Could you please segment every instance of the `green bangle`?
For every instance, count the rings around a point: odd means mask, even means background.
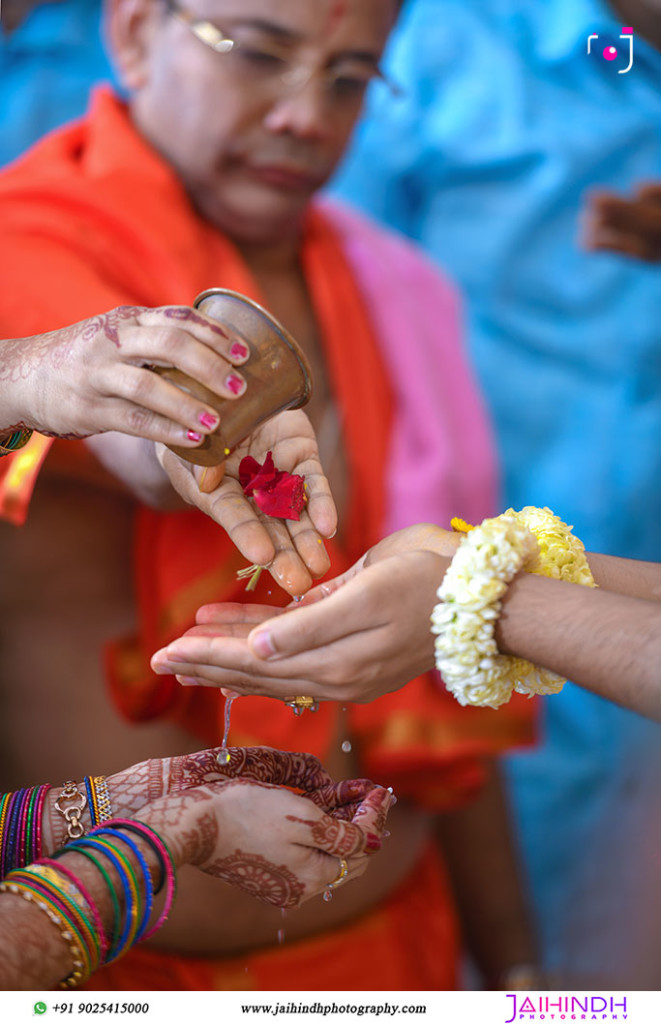
[[[0,437],[0,457],[14,452],[25,446],[31,438],[33,431],[27,428],[23,428]]]
[[[75,848],[64,852],[76,853],[89,859],[96,867],[103,877],[107,885],[113,908],[114,916],[112,938],[109,948],[113,948],[119,937],[119,929],[121,918],[121,911],[113,883],[108,873],[96,857],[87,850],[80,847]]]

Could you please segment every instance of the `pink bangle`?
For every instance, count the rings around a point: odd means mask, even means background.
[[[101,953],[101,962],[105,959],[109,946],[102,919],[95,901],[82,881],[59,860],[48,858],[43,858],[35,863],[47,866],[66,878],[79,892],[89,907],[96,931],[99,937],[99,942]]]
[[[164,924],[168,917],[175,899],[176,891],[176,874],[172,854],[163,839],[149,826],[141,821],[130,819],[114,818],[103,823],[103,828],[120,828],[124,827],[142,834],[146,842],[154,848],[165,871],[166,881],[166,892],[164,908],[155,924],[142,936],[141,941],[147,940]]]
[[[33,860],[39,859],[42,854],[42,819],[46,798],[49,790],[52,788],[50,784],[47,784],[42,787],[35,813],[35,835]]]

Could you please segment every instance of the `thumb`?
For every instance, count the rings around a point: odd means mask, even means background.
[[[214,466],[205,467],[194,465],[193,471],[200,493],[211,493],[219,487],[225,475],[225,464],[224,462]]]

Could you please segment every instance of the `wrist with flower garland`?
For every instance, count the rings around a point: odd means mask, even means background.
[[[501,609],[500,601],[510,580],[521,570],[588,586],[595,586],[582,542],[572,534],[572,527],[564,523],[547,508],[527,507],[518,512],[511,509],[475,528],[459,520],[453,520],[452,527],[466,534],[438,592],[440,602],[432,612],[432,632],[436,634],[436,662],[447,687],[461,703],[498,707],[509,700],[514,691],[527,695],[557,693],[567,680],[522,658],[504,656],[499,652],[494,636],[494,628]]]
[[[500,654],[494,638],[494,626],[500,612],[500,599],[505,593],[508,584],[525,565],[536,557],[537,545],[530,531],[508,516],[497,519],[487,519],[463,538],[437,593],[439,601],[431,613],[432,631],[436,636],[435,646],[436,664],[446,686],[461,704],[484,705],[496,708],[510,700],[514,685],[512,659]]]

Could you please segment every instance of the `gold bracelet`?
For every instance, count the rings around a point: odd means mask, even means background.
[[[60,982],[58,987],[62,989],[69,989],[77,987],[89,976],[89,968],[82,959],[84,955],[71,929],[71,924],[64,914],[58,913],[54,907],[49,905],[35,893],[17,883],[10,883],[1,882],[0,887],[0,893],[7,893],[19,896],[36,907],[46,915],[58,929],[67,946],[72,962],[72,971],[65,979]]]
[[[90,788],[94,805],[95,816],[97,825],[112,819],[113,815],[109,790],[107,784],[106,776],[89,777]]]
[[[65,819],[67,823],[67,841],[80,838],[87,832],[81,821],[82,813],[87,804],[87,797],[79,790],[77,782],[71,780],[64,783],[62,790],[54,805],[56,809]]]

